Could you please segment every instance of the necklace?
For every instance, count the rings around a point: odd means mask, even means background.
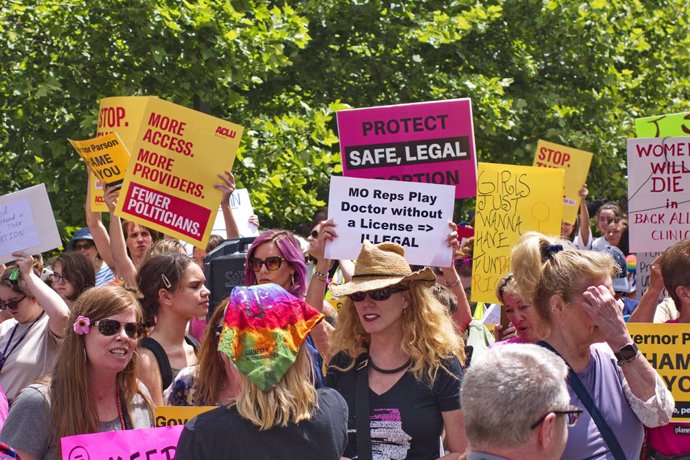
[[[7,359],[10,355],[23,341],[34,325],[42,318],[46,311],[42,311],[40,315],[32,322],[23,334],[12,347],[8,350],[15,333],[20,325],[19,321],[13,329],[11,334],[6,344],[4,349],[0,355],[0,370],[2,370]]]
[[[119,417],[120,418],[122,431],[126,430],[125,420],[123,414],[122,406],[119,391],[116,390],[116,400]]]
[[[394,374],[406,369],[413,363],[411,358],[405,363],[401,366],[393,369],[383,369],[376,366],[370,356],[368,361],[371,368],[380,373],[385,374]]]

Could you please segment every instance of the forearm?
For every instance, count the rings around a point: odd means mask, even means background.
[[[652,323],[654,319],[655,314],[659,297],[662,290],[649,287],[644,293],[637,307],[632,313],[628,322],[633,322]]]
[[[457,302],[457,308],[452,317],[458,332],[462,332],[466,330],[472,319],[471,308],[469,301],[467,298],[458,274],[454,267],[447,268],[443,268],[444,281],[456,298]]]
[[[49,317],[49,327],[56,336],[63,337],[69,314],[69,308],[63,299],[51,288],[44,282],[32,271],[30,275],[26,278],[27,285],[33,295]]]
[[[110,227],[109,225],[112,257],[117,276],[122,278],[134,286],[136,282],[136,269],[133,263],[127,254],[126,246],[120,218],[112,214],[110,215]]]
[[[228,239],[239,238],[240,236],[239,228],[238,227],[231,208],[229,203],[222,203],[221,207],[224,219],[226,230],[226,238]]]
[[[585,199],[581,199],[580,208],[580,226],[579,231],[580,239],[582,246],[586,248],[589,247],[591,234],[590,227],[590,218]]]

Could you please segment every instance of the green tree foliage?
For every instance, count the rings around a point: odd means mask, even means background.
[[[166,0],[74,0],[63,3],[47,0],[10,1],[0,7],[0,187],[6,192],[45,181],[61,225],[80,225],[84,186],[83,167],[64,139],[90,137],[95,131],[97,98],[114,95],[151,94],[240,123],[247,128],[235,169],[239,184],[250,188],[254,205],[266,226],[292,227],[308,219],[315,208],[325,203],[329,174],[340,172],[334,112],[343,108],[464,97],[472,98],[479,161],[530,164],[539,137],[596,153],[588,181],[593,198],[624,198],[626,188],[625,139],[634,135],[633,118],[689,110],[690,31],[686,0],[591,0],[587,1],[525,0],[423,0],[391,3],[374,0],[305,0],[288,2],[202,0],[193,2]]]

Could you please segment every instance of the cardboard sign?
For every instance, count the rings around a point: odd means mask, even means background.
[[[405,248],[405,258],[410,264],[449,267],[452,259],[452,249],[447,244],[447,237],[450,232],[448,221],[452,219],[455,190],[452,186],[431,184],[412,183],[333,176],[331,179],[329,197],[329,218],[334,220],[338,237],[325,245],[325,257],[329,259],[356,259],[365,239],[375,244],[388,241],[400,244]]]
[[[247,189],[236,189],[230,197],[230,206],[241,237],[258,236],[260,231],[257,226],[249,222],[249,217],[254,214],[253,208],[251,204],[249,194]],[[212,234],[221,235],[224,239],[227,235],[225,222],[221,207],[219,207],[213,226]]]
[[[122,183],[125,175],[125,170],[131,156],[116,132],[108,134],[84,141],[68,140],[85,162],[95,178],[105,185],[117,185]]]
[[[191,419],[203,413],[217,408],[219,406],[157,406],[155,410],[155,426],[160,427],[180,425],[184,425]]]
[[[408,181],[451,185],[455,186],[455,198],[474,197],[476,188],[476,161],[471,103],[470,99],[453,100],[395,105],[341,111],[337,112],[337,119],[344,176],[353,177]]]
[[[660,375],[673,395],[676,404],[671,421],[690,422],[690,366],[690,324],[672,324],[626,323],[634,342],[650,363]]]
[[[238,125],[159,99],[150,99],[144,115],[144,122],[137,137],[115,212],[117,216],[127,219],[200,247],[205,247],[211,232],[222,193],[212,186],[219,181],[217,174],[231,168],[236,154],[243,128]]]
[[[155,428],[103,432],[65,437],[61,438],[61,451],[63,460],[95,460],[132,459],[171,460],[175,458],[176,447],[184,425]]]
[[[628,169],[629,231],[631,252],[651,252],[662,251],[677,241],[690,237],[690,137],[665,137],[661,138],[635,139],[627,139]]]
[[[565,172],[565,179],[563,201],[563,221],[572,224],[576,222],[581,199],[579,195],[579,191],[586,182],[593,154],[585,151],[541,140],[538,140],[533,166],[541,167],[562,168]]]
[[[475,232],[472,277],[472,301],[491,303],[499,303],[495,295],[496,284],[501,277],[510,271],[510,253],[513,246],[522,234],[529,231],[536,231],[549,235],[560,235],[563,201],[564,170],[560,169],[485,163],[479,163],[475,221]]]
[[[640,138],[645,138],[669,136],[690,136],[690,112],[661,115],[635,119],[636,136]]]
[[[44,183],[5,195],[0,197],[0,263],[4,263],[14,260],[11,254],[17,251],[24,251],[30,254],[36,254],[57,248],[62,245],[47,192]]]
[[[101,99],[100,103],[97,130],[96,136],[102,136],[112,133],[117,133],[128,152],[132,152],[137,134],[141,125],[145,109],[149,100],[156,96],[130,96],[126,97],[110,97]],[[91,190],[91,198],[90,209],[94,212],[108,212],[104,199],[104,185],[97,177],[92,176],[89,186]]]

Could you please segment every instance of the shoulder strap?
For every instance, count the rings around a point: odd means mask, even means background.
[[[195,354],[199,352],[198,351],[200,347],[200,343],[193,335],[189,334],[185,334],[185,339],[186,343],[193,347]]]
[[[162,389],[165,390],[172,382],[172,370],[166,353],[162,346],[154,339],[150,337],[146,337],[139,342],[140,346],[151,351],[156,359],[161,376],[162,384]]]
[[[358,460],[372,460],[371,435],[370,431],[369,410],[368,360],[368,355],[365,354],[357,360],[356,369],[356,390],[355,401],[356,423],[356,433]]]
[[[577,375],[567,362],[568,368],[568,382],[592,418],[609,448],[615,460],[626,460],[625,455],[613,431],[606,421],[589,393]],[[540,340],[537,344],[555,353],[560,356],[560,354],[547,343]]]

